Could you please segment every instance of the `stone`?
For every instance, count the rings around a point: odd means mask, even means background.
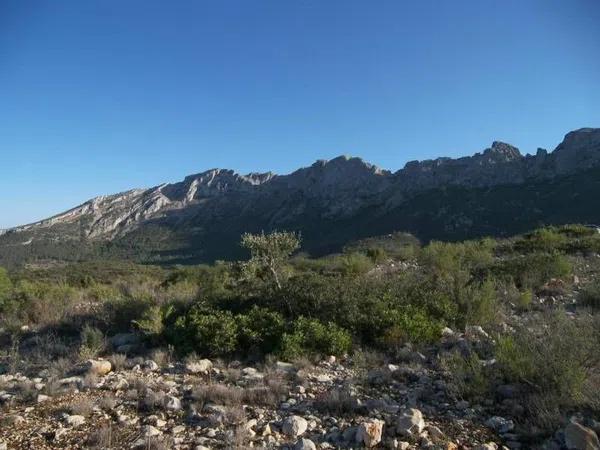
[[[493,416],[485,422],[485,425],[492,429],[501,434],[506,433],[514,429],[514,421],[498,416]]]
[[[96,360],[90,359],[84,363],[82,367],[84,373],[93,375],[102,376],[108,374],[112,370],[112,366],[110,361],[104,360]]]
[[[168,410],[174,411],[178,411],[182,409],[182,405],[180,399],[176,397],[172,396],[166,396],[165,399],[165,408]]]
[[[381,442],[384,422],[380,420],[374,419],[361,423],[358,427],[355,438],[356,442],[360,444],[364,444],[365,447],[370,448],[375,446]]]
[[[0,441],[0,450],[8,450],[7,444],[4,442]]]
[[[308,422],[303,418],[299,416],[290,416],[283,421],[281,429],[282,433],[290,437],[295,438],[302,435],[307,430],[308,426]]]
[[[256,369],[252,367],[247,367],[243,369],[242,370],[242,375],[244,379],[252,381],[253,380],[257,380],[255,381],[261,380],[264,378],[264,374],[261,373]]]
[[[38,404],[41,403],[45,402],[51,399],[51,397],[43,394],[39,394],[36,400]]]
[[[593,430],[575,422],[571,422],[566,426],[564,431],[565,443],[568,449],[579,450],[600,450],[600,442],[597,435]]]
[[[81,425],[85,423],[85,417],[84,417],[80,415],[70,415],[65,418],[65,423],[70,426],[75,427],[81,426]]]
[[[151,425],[145,425],[142,430],[142,433],[145,438],[152,437],[158,436],[162,434],[162,432],[153,426]]]
[[[465,337],[470,340],[489,340],[490,338],[487,332],[485,332],[481,326],[470,325],[465,327]]]
[[[317,450],[317,448],[315,444],[312,440],[304,438],[302,438],[296,442],[293,448],[293,450]]]
[[[427,425],[426,429],[431,439],[435,442],[439,442],[445,439],[445,435],[444,434],[440,429],[439,427],[432,425]]]
[[[147,371],[154,372],[159,370],[159,366],[155,361],[151,360],[147,360],[142,364],[142,368]]]
[[[497,450],[498,448],[497,444],[490,442],[491,443],[487,443],[476,446],[473,450]]]
[[[212,369],[213,363],[208,359],[200,359],[202,360],[188,362],[185,367],[188,372],[193,374],[200,373],[206,373]]]
[[[398,419],[396,425],[396,430],[399,435],[406,436],[414,437],[419,435],[423,430],[425,426],[425,422],[421,411],[415,408],[411,408],[402,414]]]

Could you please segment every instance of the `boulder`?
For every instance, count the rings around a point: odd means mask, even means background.
[[[97,360],[91,359],[82,364],[82,371],[87,374],[102,376],[108,374],[112,370],[112,366],[110,361],[104,360]]]
[[[403,413],[398,419],[396,425],[396,430],[399,435],[404,436],[416,437],[422,432],[425,426],[425,422],[421,411],[417,409],[411,408]]]
[[[357,430],[355,439],[357,443],[362,444],[366,447],[370,448],[375,446],[381,442],[384,422],[380,420],[375,419],[364,422],[359,425]]]
[[[596,433],[592,430],[575,422],[571,422],[566,426],[564,431],[565,443],[568,449],[579,450],[600,450],[600,442]]]
[[[307,430],[308,426],[308,422],[303,418],[299,416],[290,416],[283,421],[281,429],[282,433],[290,437],[295,438],[303,434]]]

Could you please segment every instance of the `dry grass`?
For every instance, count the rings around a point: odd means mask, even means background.
[[[115,433],[113,433],[112,425],[110,424],[103,426],[90,434],[86,442],[86,448],[97,450],[103,450],[112,448],[118,444]]]
[[[167,350],[161,349],[154,349],[150,355],[150,359],[157,363],[161,367],[165,366],[172,362],[173,356],[171,352]]]
[[[110,362],[112,366],[112,370],[114,371],[118,371],[123,370],[126,366],[127,360],[127,356],[123,354],[112,354],[108,359]]]
[[[63,378],[71,371],[73,367],[73,363],[71,359],[63,357],[64,358],[59,358],[51,362],[49,368],[50,373],[57,378]]]
[[[165,393],[161,391],[156,392],[150,389],[146,389],[138,401],[138,408],[140,411],[149,412],[155,411],[162,408],[164,404],[165,398]]]
[[[197,386],[192,392],[192,398],[201,408],[206,404],[210,403],[227,406],[237,406],[242,404],[256,406],[277,406],[283,396],[289,392],[287,385],[276,379],[265,381],[264,385],[244,388],[219,384],[209,384]]]
[[[324,394],[323,396],[316,401],[315,406],[320,412],[338,416],[351,415],[358,409],[356,398],[350,395],[348,391],[340,389],[332,389]]]
[[[69,405],[68,410],[70,414],[75,415],[79,415],[87,418],[93,414],[94,408],[94,403],[91,399],[83,397],[75,400]]]
[[[35,387],[34,383],[30,381],[24,381],[17,384],[16,388],[18,395],[22,402],[29,403],[33,402],[36,400],[38,393],[39,393]]]
[[[112,394],[107,394],[99,400],[99,407],[104,410],[109,412],[114,410],[115,409],[117,405],[117,401],[114,395]]]

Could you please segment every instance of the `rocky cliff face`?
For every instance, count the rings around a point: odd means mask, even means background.
[[[555,180],[600,166],[600,129],[586,128],[568,133],[554,151],[549,153],[541,149],[534,155],[522,155],[517,148],[503,142],[495,142],[481,153],[457,159],[445,158],[409,163],[402,169],[394,173],[378,168],[358,158],[339,157],[329,161],[318,161],[309,167],[300,169],[288,175],[276,175],[271,173],[240,175],[230,170],[215,169],[189,176],[179,183],[162,185],[147,189],[137,189],[114,195],[98,197],[66,212],[40,222],[12,229],[0,234],[0,255],[3,241],[15,242],[44,239],[54,242],[69,240],[115,240],[142,233],[145,226],[155,225],[178,233],[191,248],[226,233],[233,236],[242,231],[278,228],[299,229],[322,235],[327,223],[334,234],[334,223],[345,223],[345,227],[357,227],[368,218],[386,217],[404,207],[418,196],[440,189],[488,189],[532,183],[551,183]],[[368,235],[375,225],[371,224],[357,234]]]

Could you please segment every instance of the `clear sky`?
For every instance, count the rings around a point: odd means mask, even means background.
[[[168,182],[214,167],[232,168],[242,172],[272,170],[281,174],[342,153],[357,156],[394,171],[410,160],[470,154],[488,147],[493,140],[505,140],[532,154],[538,147],[555,148],[567,131],[586,126],[600,126],[600,0],[375,0],[271,0],[159,1],[147,0],[1,0],[0,11],[0,228],[37,220],[79,204],[93,196]]]

